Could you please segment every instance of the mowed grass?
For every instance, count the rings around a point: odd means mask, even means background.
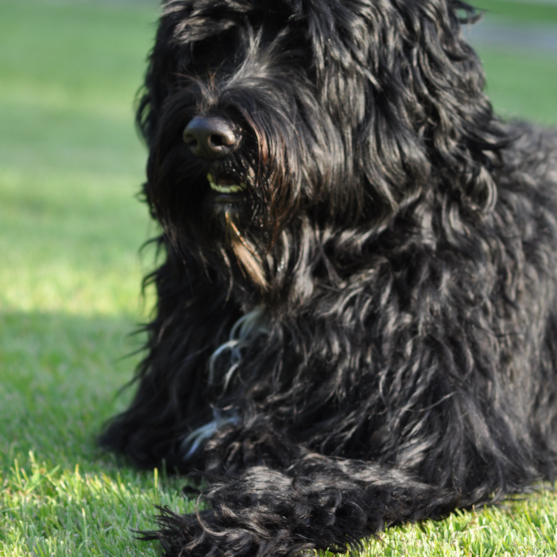
[[[29,1],[0,2],[0,549],[1,556],[102,555],[157,555],[157,545],[135,543],[131,530],[152,528],[153,505],[162,503],[186,510],[187,502],[179,496],[183,481],[160,478],[158,471],[139,472],[98,451],[94,439],[106,419],[125,404],[125,397],[116,398],[117,389],[129,379],[137,358],[124,358],[139,346],[141,339],[128,336],[145,316],[138,293],[143,270],[138,255],[138,246],[156,231],[147,221],[145,208],[133,198],[143,177],[144,151],[134,133],[132,101],[143,71],[144,62],[154,31],[157,5]]]
[[[145,152],[134,133],[132,103],[155,29],[156,3],[129,2],[0,0],[0,556],[123,555],[157,555],[158,546],[134,541],[132,530],[153,528],[154,505],[162,504],[183,512],[196,506],[179,495],[183,481],[158,470],[140,472],[97,449],[94,437],[108,417],[125,406],[129,393],[116,397],[117,390],[130,378],[138,356],[124,357],[141,345],[141,336],[129,336],[138,322],[146,319],[150,302],[139,297],[140,277],[152,267],[152,252],[140,258],[137,248],[158,229],[148,221],[146,208],[133,198],[143,178]],[[365,555],[556,555],[557,499],[552,492],[544,491],[497,508],[456,514],[443,521],[392,529],[366,546]],[[557,58],[480,49],[486,64],[489,91],[500,111],[548,123],[557,123]]]
[[[557,24],[557,4],[549,2],[541,2],[528,0],[525,2],[518,2],[514,0],[468,0],[469,3],[485,11],[488,18],[503,18],[518,23],[546,24],[549,23]]]

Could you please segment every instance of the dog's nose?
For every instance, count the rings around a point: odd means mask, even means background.
[[[235,147],[238,141],[238,137],[234,132],[232,125],[226,120],[220,117],[195,117],[189,123],[185,129],[183,135],[183,139],[186,144],[190,146],[191,152],[197,157],[212,160],[222,158],[231,152]]]

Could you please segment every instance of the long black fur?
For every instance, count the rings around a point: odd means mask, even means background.
[[[111,422],[101,438],[102,445],[127,455],[139,466],[200,472],[212,481],[203,496],[209,508],[185,517],[164,509],[159,530],[146,536],[160,539],[167,556],[280,556],[314,548],[341,551],[392,524],[442,516],[452,510],[497,501],[540,480],[553,480],[557,467],[557,135],[520,122],[505,123],[496,116],[484,92],[484,77],[478,57],[462,37],[461,26],[475,20],[475,11],[460,0],[171,0],[165,3],[137,117],[150,151],[145,198],[164,231],[159,241],[166,259],[150,278],[159,293],[155,317],[148,327],[147,354],[137,373],[138,390],[130,408]],[[194,117],[223,118],[241,139],[229,155],[215,162],[196,157],[181,136]],[[206,176],[221,173],[248,187],[242,203],[215,203]]]

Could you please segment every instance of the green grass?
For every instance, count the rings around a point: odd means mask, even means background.
[[[533,120],[545,125],[557,125],[557,54],[540,53],[535,55],[527,55],[520,51],[478,47],[478,51],[483,63],[487,77],[487,83],[486,90],[499,114],[508,118],[524,118]],[[554,31],[557,33],[557,24]]]
[[[557,4],[532,2],[528,1],[522,2],[516,2],[513,0],[469,0],[469,3],[486,11],[486,17],[492,20],[499,17],[512,20],[517,23],[544,23],[557,23]]]
[[[94,435],[109,416],[125,406],[129,393],[116,398],[115,393],[130,377],[138,357],[122,358],[140,345],[141,337],[128,336],[137,322],[145,318],[147,312],[138,295],[141,276],[151,266],[151,253],[140,259],[137,247],[157,230],[148,220],[145,208],[133,198],[143,177],[145,153],[133,130],[132,100],[143,73],[144,60],[154,33],[155,3],[46,0],[0,0],[0,385],[0,557],[67,555],[157,555],[157,544],[140,544],[132,539],[131,529],[152,527],[153,504],[165,504],[182,511],[193,508],[178,492],[184,480],[166,477],[162,471],[139,472],[95,448]],[[455,514],[445,521],[389,530],[380,541],[371,541],[365,555],[556,555],[557,499],[553,493],[545,492],[497,509]],[[489,91],[499,111],[548,123],[557,123],[555,56],[526,57],[516,53],[481,49],[487,70]]]

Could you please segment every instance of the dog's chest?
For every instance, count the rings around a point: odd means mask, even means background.
[[[221,389],[220,396],[224,395],[229,388],[232,380],[243,362],[245,353],[257,338],[268,333],[266,322],[266,308],[262,304],[255,307],[240,318],[231,327],[228,340],[220,345],[209,358],[207,366],[207,384]],[[191,458],[208,439],[221,427],[227,424],[236,424],[240,422],[240,417],[236,408],[220,408],[218,402],[213,407],[213,420],[197,428],[185,436],[181,443],[181,449],[185,460]]]

